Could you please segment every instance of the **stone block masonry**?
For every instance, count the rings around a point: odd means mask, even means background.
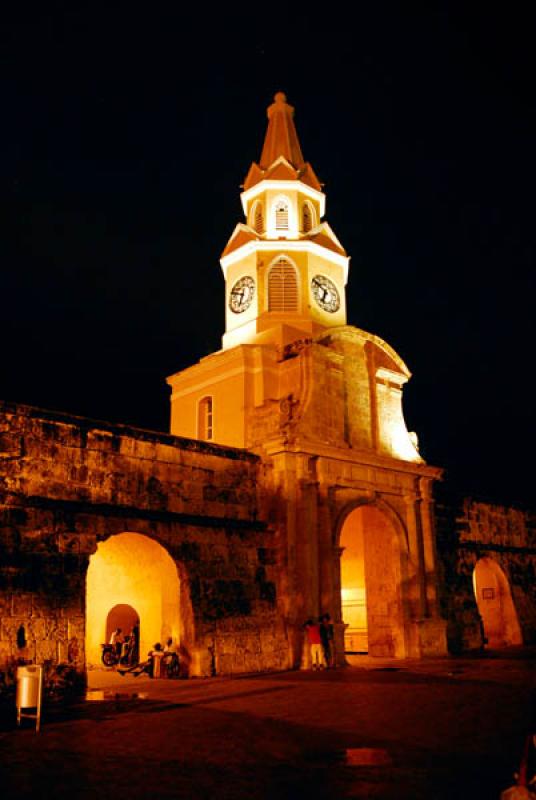
[[[495,610],[499,625],[502,619],[507,630],[509,617],[515,614],[519,628],[521,642],[528,645],[536,643],[536,516],[529,510],[510,507],[454,494],[446,489],[438,492],[436,519],[437,548],[442,574],[442,611],[448,622],[449,649],[453,652],[482,649],[488,638],[485,629],[487,607]],[[475,570],[479,564],[487,567],[487,585],[476,591]],[[505,644],[510,643],[506,629]]]
[[[273,533],[261,518],[260,509],[267,503],[258,482],[259,457],[243,451],[19,405],[0,403],[0,665],[17,658],[73,662],[81,672],[85,668],[86,576],[90,560],[100,543],[127,531],[158,542],[174,561],[180,580],[181,645],[191,674],[209,674],[285,668],[287,649],[285,635],[277,613],[276,571],[278,561]]]

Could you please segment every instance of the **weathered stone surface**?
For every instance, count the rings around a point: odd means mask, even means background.
[[[443,490],[437,508],[437,545],[443,578],[442,603],[443,611],[448,620],[449,646],[455,652],[470,649],[480,649],[484,644],[482,624],[476,601],[473,584],[473,574],[479,559],[491,559],[502,571],[509,583],[524,642],[529,645],[536,641],[536,528],[534,513],[518,508],[510,508],[467,498],[454,497]]]
[[[271,650],[240,640],[261,627],[266,607],[274,608],[275,586],[266,574],[259,580],[260,556],[275,563],[273,534],[258,519],[257,486],[258,456],[156,433],[109,425],[25,407],[0,405],[3,452],[14,456],[1,462],[1,476],[6,490],[0,499],[0,650],[3,658],[63,659],[84,666],[85,577],[90,555],[96,551],[97,543],[129,529],[157,540],[171,554],[189,586],[196,638],[183,644],[192,655],[192,671],[204,675],[216,668],[207,644],[218,636],[218,624],[227,619],[246,621],[226,636],[237,640],[226,649],[234,654],[254,649],[257,669],[275,668]],[[246,658],[226,654],[217,664],[217,670],[235,672],[252,666]],[[25,646],[16,637],[23,625]]]
[[[343,400],[345,382],[364,379],[341,372],[346,352],[355,352],[356,334],[342,334],[333,353],[322,344],[304,345],[289,365],[289,388],[302,358],[331,371],[329,379],[320,377],[306,410],[291,396],[285,408],[271,406],[277,438],[258,446],[256,455],[250,452],[18,406],[0,404],[0,427],[4,449],[13,455],[0,463],[0,657],[65,660],[83,669],[85,662],[86,575],[92,554],[110,538],[130,531],[160,544],[172,558],[180,577],[180,604],[184,611],[180,645],[189,673],[201,675],[282,669],[302,664],[303,620],[329,609],[336,625],[339,658],[343,657],[344,621],[341,614],[340,535],[350,511],[361,508],[377,510],[390,534],[382,540],[375,534],[377,573],[369,567],[369,579],[375,581],[368,618],[375,624],[375,655],[432,655],[445,652],[445,628],[451,650],[473,649],[482,646],[482,628],[471,583],[475,564],[482,555],[492,556],[508,578],[526,642],[533,640],[536,629],[536,600],[534,596],[534,518],[525,512],[470,501],[441,507],[435,522],[429,484],[435,475],[433,468],[351,450],[363,434],[344,423],[344,414],[329,415],[325,410]],[[259,409],[259,431],[266,420],[266,407]],[[439,559],[435,560],[435,524]]]

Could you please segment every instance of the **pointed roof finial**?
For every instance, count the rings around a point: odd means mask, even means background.
[[[247,191],[264,179],[282,180],[297,180],[320,192],[322,187],[310,164],[304,161],[293,119],[294,108],[286,102],[286,95],[282,92],[276,92],[273,103],[267,108],[268,125],[263,148],[259,164],[253,163],[250,168],[246,177],[242,188]]]
[[[301,169],[305,163],[302,154],[293,119],[294,108],[287,103],[286,95],[282,92],[276,92],[273,103],[267,108],[268,126],[260,161],[260,167],[264,170],[271,166],[276,159],[282,156],[296,169]]]

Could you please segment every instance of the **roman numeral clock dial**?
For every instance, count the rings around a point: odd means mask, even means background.
[[[322,309],[330,313],[334,313],[340,308],[340,299],[338,291],[334,283],[328,278],[322,275],[315,275],[311,282],[311,287],[314,298],[318,306]]]
[[[255,282],[253,278],[249,276],[244,276],[237,280],[231,289],[229,297],[229,307],[231,311],[238,314],[244,312],[251,304],[253,300],[255,292]]]

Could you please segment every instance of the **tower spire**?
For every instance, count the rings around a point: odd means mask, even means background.
[[[297,171],[304,166],[304,161],[293,118],[295,109],[287,103],[286,95],[282,92],[276,92],[273,103],[267,108],[267,115],[269,120],[263,148],[260,160],[260,167],[264,170],[268,169],[278,157],[283,156]]]
[[[246,191],[264,180],[297,180],[321,193],[322,187],[310,164],[304,161],[294,122],[294,108],[286,102],[286,95],[282,92],[276,92],[274,102],[267,108],[268,125],[259,164],[253,162],[244,181],[243,187]]]

